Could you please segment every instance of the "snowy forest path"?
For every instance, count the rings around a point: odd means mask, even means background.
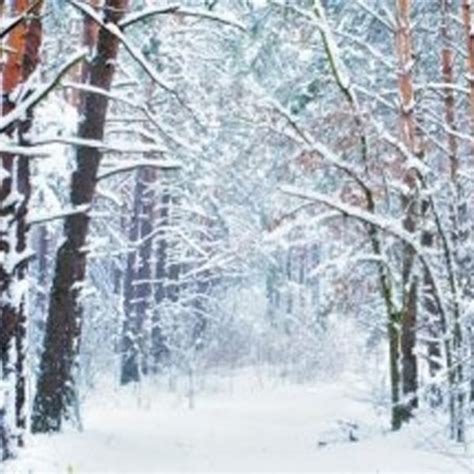
[[[356,392],[349,382],[319,384],[312,387],[305,385],[258,385],[242,393],[240,380],[231,381],[226,393],[207,390],[197,395],[195,409],[191,410],[174,394],[144,390],[140,395],[140,407],[137,406],[137,393],[115,394],[107,400],[95,395],[86,403],[84,433],[68,432],[58,436],[35,436],[22,454],[22,458],[7,465],[1,474],[26,473],[69,473],[234,472],[429,472],[433,474],[439,472],[461,473],[470,471],[437,449],[417,431],[407,430],[398,434],[381,434],[381,423],[369,402],[354,398]]]

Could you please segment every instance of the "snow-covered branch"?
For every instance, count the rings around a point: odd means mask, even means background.
[[[236,19],[229,15],[218,14],[207,10],[202,10],[186,8],[179,4],[162,7],[152,7],[127,15],[119,24],[120,28],[125,29],[148,18],[161,15],[172,14],[198,18],[219,23],[236,28],[242,31],[246,31],[245,25]]]
[[[81,51],[72,56],[56,73],[54,79],[50,81],[50,82],[39,87],[14,108],[10,113],[0,118],[0,133],[5,132],[11,125],[24,117],[28,110],[29,110],[40,102],[52,91],[58,86],[62,78],[75,66],[83,60],[84,60],[87,54],[85,51]]]
[[[119,174],[145,168],[150,168],[162,170],[176,170],[180,169],[182,165],[179,162],[170,160],[164,161],[165,160],[141,159],[124,164],[117,164],[98,175],[97,181],[101,181],[110,178]],[[103,166],[106,166],[106,163],[103,163]]]

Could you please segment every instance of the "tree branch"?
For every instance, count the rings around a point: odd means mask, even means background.
[[[55,78],[48,83],[38,88],[23,101],[11,112],[5,116],[0,118],[0,133],[4,133],[13,123],[21,119],[27,111],[38,104],[42,100],[58,85],[60,81],[67,73],[67,72],[86,57],[86,52],[82,52],[78,53],[69,60],[58,72]]]
[[[194,17],[221,23],[227,26],[231,26],[245,32],[247,27],[240,22],[233,18],[215,13],[205,10],[197,10],[186,8],[178,4],[164,7],[152,7],[129,15],[122,20],[119,24],[120,28],[125,29],[139,22],[154,16],[169,14],[178,14],[184,16]]]

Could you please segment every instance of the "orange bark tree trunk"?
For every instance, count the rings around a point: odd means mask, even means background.
[[[471,129],[470,135],[472,140],[474,138],[474,33],[472,30],[472,19],[471,21],[472,9],[471,0],[462,0],[462,20],[464,31],[464,35],[467,58],[466,63],[468,88],[469,90],[469,117]],[[471,141],[470,147],[471,151],[471,156],[474,160],[474,142]]]
[[[31,192],[29,162],[28,156],[4,154],[0,157],[2,161],[3,178],[0,190],[0,252],[3,256],[0,260],[0,334],[0,348],[3,376],[11,381],[15,394],[15,422],[18,435],[18,445],[23,446],[23,434],[27,427],[26,368],[27,335],[26,288],[28,260],[27,256],[28,238],[27,211]],[[12,96],[29,78],[38,65],[42,34],[41,12],[43,1],[17,0],[12,5],[11,14],[16,16],[28,12],[28,17],[24,17],[11,31],[7,40],[7,56],[2,72],[2,115],[6,115],[15,109],[17,95]],[[6,132],[11,138],[17,132],[19,145],[28,146],[25,136],[31,127],[32,111],[28,109],[24,120],[14,123]],[[21,91],[25,96],[29,91]],[[15,357],[10,357],[14,351]],[[9,264],[14,261],[14,265]]]
[[[411,418],[413,410],[417,407],[417,396],[418,382],[417,359],[415,354],[416,338],[418,283],[415,268],[415,253],[411,246],[405,245],[402,264],[403,288],[403,304],[401,318],[401,356],[402,378],[402,392],[404,396],[401,413],[402,421],[406,421]],[[400,131],[402,141],[408,151],[413,155],[419,155],[420,151],[417,146],[417,130],[415,116],[415,99],[413,81],[413,71],[414,61],[410,20],[411,6],[411,0],[396,0],[396,16],[397,26],[395,34],[395,44],[400,105]],[[403,181],[407,190],[402,197],[402,203],[404,210],[403,225],[406,230],[414,235],[417,228],[417,216],[419,216],[419,202],[417,188],[417,179],[415,170],[404,167]]]

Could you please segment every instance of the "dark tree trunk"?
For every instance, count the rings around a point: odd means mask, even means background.
[[[2,338],[0,349],[4,376],[14,373],[15,422],[18,446],[24,446],[24,435],[27,425],[26,371],[27,331],[27,320],[26,305],[27,301],[28,243],[28,232],[27,215],[31,192],[29,158],[24,156],[14,157],[5,155],[2,159],[3,167],[9,171],[10,175],[2,184],[1,200],[8,199],[8,195],[13,192],[18,196],[17,200],[2,208],[7,212],[0,215],[4,222],[1,229],[5,232],[0,239],[7,245],[1,245],[3,252],[15,254],[17,262],[15,268],[7,270],[3,267],[0,271],[3,279],[1,291],[1,326]],[[30,19],[22,22],[12,31],[8,43],[14,52],[9,54],[2,81],[5,94],[3,98],[2,112],[3,116],[14,110],[17,105],[11,101],[9,94],[22,83],[26,82],[38,66],[40,49],[42,41],[42,22],[40,16],[43,2],[38,2],[31,9],[29,2],[19,1],[13,4],[13,13],[18,14],[30,9]],[[25,119],[12,125],[7,132],[12,137],[14,132],[18,132],[18,143],[23,146],[28,146],[30,141],[26,137],[31,128],[33,117],[33,111],[28,109]],[[13,348],[15,353],[15,362],[13,367],[9,354]],[[28,95],[31,91],[23,91],[24,95]],[[16,294],[14,298],[12,291]]]
[[[179,259],[179,249],[175,241],[170,241],[167,247],[168,251],[166,262],[166,276],[164,289],[166,298],[173,303],[178,302],[181,288],[179,281],[179,277],[182,270]],[[176,196],[175,197],[170,189],[167,199],[168,215],[168,225],[173,226],[177,224],[175,211],[178,200]]]
[[[152,286],[151,261],[153,242],[151,236],[153,228],[154,207],[154,192],[153,187],[155,183],[154,170],[145,169],[137,171],[130,236],[129,240],[136,248],[128,255],[125,279],[124,298],[124,316],[121,383],[125,384],[138,381],[141,373],[146,373],[148,369],[146,357],[146,346],[149,340],[146,333],[147,322],[151,323],[151,310]]]
[[[74,371],[79,350],[83,312],[79,299],[86,272],[86,239],[88,234],[90,219],[88,211],[67,216],[64,229],[65,239],[57,254],[47,322],[36,395],[33,408],[32,427],[33,432],[45,432],[61,430],[62,421],[70,416],[75,394]],[[101,156],[99,149],[85,146],[78,146],[76,153],[76,168],[72,177],[70,200],[73,207],[92,206]],[[114,75],[119,46],[119,39],[106,29],[101,29],[98,36],[96,52],[91,65],[88,77],[88,85],[109,91]],[[108,99],[105,95],[85,93],[82,110],[82,120],[79,126],[78,134],[80,138],[101,141],[104,136]],[[127,0],[106,0],[104,11],[104,23],[117,24],[123,16],[128,4]]]
[[[405,421],[409,420],[418,404],[417,394],[418,384],[417,358],[415,353],[416,341],[417,307],[418,282],[416,277],[413,273],[414,269],[414,256],[410,250],[406,249],[405,252],[404,287],[407,288],[404,298],[401,322],[402,327],[401,336],[402,385],[402,391],[404,396],[403,407],[403,417]]]
[[[10,293],[10,289],[12,285],[13,276],[10,269],[3,263],[7,263],[7,256],[12,252],[11,225],[15,210],[15,203],[11,200],[12,192],[12,181],[14,157],[12,156],[3,155],[1,159],[2,161],[2,172],[5,176],[2,181],[0,189],[0,252],[2,255],[0,266],[0,354],[2,378],[7,380],[13,370],[10,363],[11,344],[13,339],[15,324],[15,311],[11,303]]]
[[[1,154],[1,169],[2,179],[0,189],[0,320],[0,350],[2,377],[7,378],[15,371],[11,364],[10,356],[15,332],[16,316],[16,309],[12,303],[11,292],[16,270],[9,267],[8,262],[9,258],[16,250],[15,212],[19,203],[15,198],[16,190],[13,185],[17,171],[17,160],[13,155]],[[24,42],[26,35],[26,24],[22,21],[10,33],[7,40],[8,52],[6,61],[2,69],[2,94],[1,113],[3,117],[14,110],[15,104],[11,99],[10,94],[22,83],[22,73],[21,69],[24,46]],[[28,3],[24,0],[17,0],[11,3],[11,15],[20,15],[25,9]],[[6,132],[8,136],[12,137],[16,126],[12,125]]]
[[[37,295],[35,304],[38,315],[38,329],[43,332],[44,328],[44,321],[47,308],[47,295],[49,254],[49,238],[47,225],[41,225],[37,231],[37,244],[36,257],[38,277],[38,284]]]
[[[152,356],[153,372],[158,372],[161,364],[168,354],[168,350],[162,328],[161,305],[166,297],[165,288],[167,276],[167,266],[168,244],[167,240],[168,236],[168,229],[170,224],[169,215],[169,209],[171,198],[170,193],[168,189],[163,189],[158,212],[160,230],[157,236],[155,273],[154,278],[154,297],[155,307],[152,316]]]
[[[18,445],[23,447],[24,443],[23,435],[27,427],[27,383],[26,379],[27,375],[26,359],[27,347],[27,291],[25,286],[28,276],[28,259],[24,258],[18,267],[17,272],[17,280],[20,287],[21,295],[18,302],[15,329],[15,350],[16,354],[15,369],[16,380],[15,395],[15,415],[16,425],[18,432]],[[27,252],[28,246],[28,229],[27,218],[28,206],[31,194],[30,174],[29,165],[29,158],[21,157],[18,160],[18,170],[17,185],[18,191],[22,196],[22,201],[18,208],[16,213],[17,219],[17,228],[16,251],[17,255],[23,255]]]
[[[27,293],[24,289],[18,302],[18,310],[15,332],[16,360],[16,382],[15,399],[16,425],[19,433],[18,442],[21,447],[24,443],[23,435],[27,428],[27,369],[26,365],[27,339]],[[21,288],[25,288],[28,276],[28,259],[27,255],[29,243],[29,227],[27,221],[27,217],[31,193],[30,166],[29,157],[19,157],[17,165],[17,189],[23,200],[19,203],[16,214],[17,225],[16,232],[16,255],[25,255],[18,267],[17,274],[18,283]],[[29,22],[25,37],[25,47],[22,62],[22,75],[23,82],[27,81],[37,68],[39,63],[43,32],[41,14],[43,2],[39,2],[32,12],[32,18]],[[29,146],[30,142],[27,136],[31,129],[33,121],[33,110],[28,110],[26,119],[19,123],[18,128],[20,145]]]

